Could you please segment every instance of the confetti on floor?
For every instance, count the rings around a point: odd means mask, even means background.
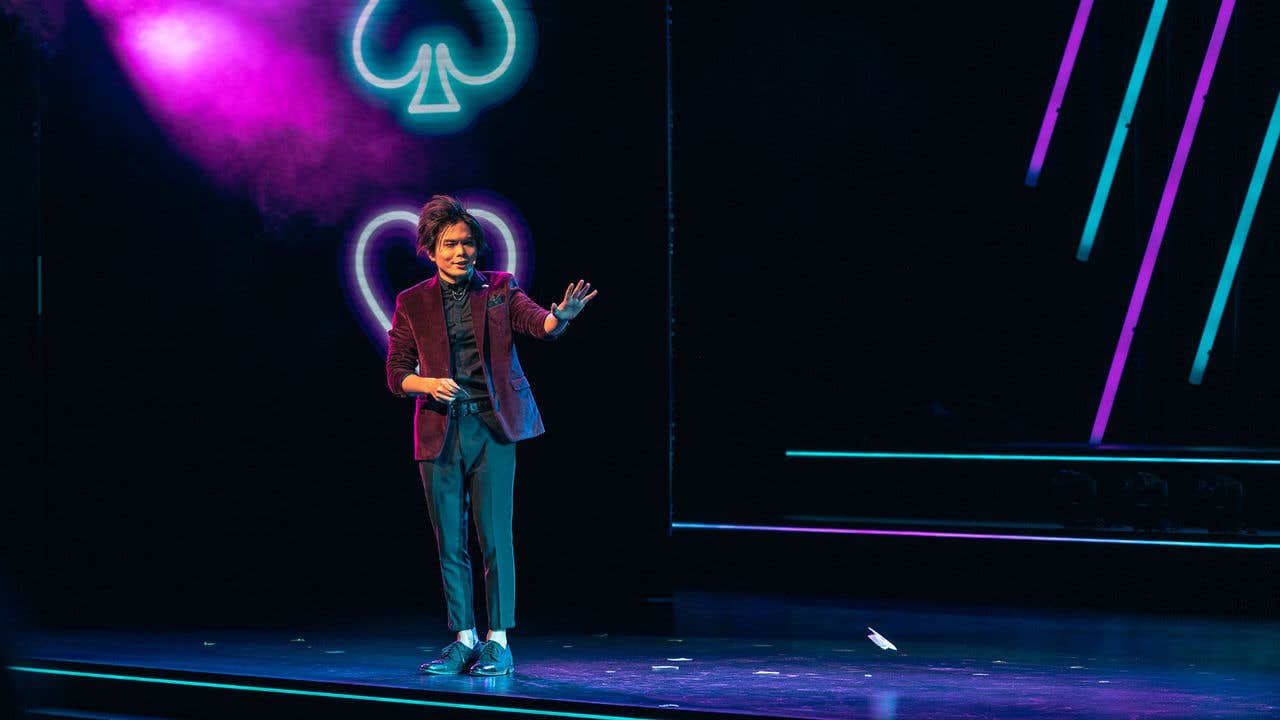
[[[897,650],[896,646],[871,627],[867,627],[870,633],[867,637],[882,650]]]

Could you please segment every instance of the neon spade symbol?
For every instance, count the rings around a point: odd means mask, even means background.
[[[413,64],[405,74],[394,78],[380,77],[369,68],[362,49],[363,34],[380,0],[369,0],[358,17],[352,40],[352,51],[356,69],[361,77],[372,86],[386,90],[403,88],[416,81],[416,89],[406,111],[412,115],[429,115],[461,112],[462,107],[454,90],[453,81],[472,86],[492,85],[510,71],[516,58],[517,42],[516,26],[511,13],[502,0],[492,0],[502,28],[504,51],[496,66],[482,74],[471,74],[464,72],[454,63],[447,42],[423,43],[419,48]],[[433,65],[445,102],[425,102],[424,98],[432,81]]]

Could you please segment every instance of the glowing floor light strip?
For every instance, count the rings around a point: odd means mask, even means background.
[[[230,690],[335,699],[368,701],[425,707],[442,708],[549,717],[563,717],[584,720],[651,720],[643,717],[571,712],[435,701],[379,696],[271,687],[157,678],[129,675],[101,673],[21,666],[7,666],[10,671],[75,677]]]
[[[1076,257],[1081,261],[1087,261],[1094,243],[1103,212],[1114,178],[1136,105],[1167,5],[1167,0],[1155,0],[1148,21],[1131,75],[1120,113],[1104,163],[1101,175],[1087,218],[1085,227]]]
[[[848,528],[828,528],[675,522],[670,525],[674,529],[744,531],[794,533],[929,538],[1047,542],[1204,548],[1264,549],[1271,550],[1280,549],[1280,544],[1215,542],[1111,538],[1088,538],[1057,536],[941,532]]]
[[[1233,236],[1224,266],[1198,346],[1189,380],[1193,385],[1201,383],[1229,294],[1233,285],[1234,279],[1262,190],[1277,146],[1277,140],[1280,135],[1280,96],[1278,96],[1239,218]]]
[[[1037,184],[1069,79],[1077,57],[1082,38],[1094,0],[1081,0],[1079,4],[1051,94],[1051,98],[1042,123],[1025,180],[1026,185],[1033,187]]]
[[[1280,466],[1280,459],[1231,458],[1215,457],[1189,457],[1074,455],[1026,454],[935,453],[820,451],[786,450],[785,457],[810,458],[845,458],[901,460],[963,460],[988,461],[1094,462],[1149,463],[1223,464]]]
[[[1154,223],[1121,331],[1091,433],[1090,442],[1096,444],[1102,441],[1142,308],[1195,132],[1234,6],[1235,0],[1223,0],[1212,33],[1210,41],[1197,81],[1156,215]]]

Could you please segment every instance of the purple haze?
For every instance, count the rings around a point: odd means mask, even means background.
[[[41,0],[34,2],[27,0],[0,0],[0,11],[18,18],[29,33],[38,40],[46,50],[57,40],[65,24],[67,11],[66,0]]]
[[[162,128],[221,184],[247,190],[264,212],[278,216],[303,212],[328,220],[339,218],[369,195],[407,180],[419,185],[425,179],[426,159],[422,140],[409,140],[389,118],[362,102],[345,84],[334,37],[345,25],[343,11],[330,12],[320,3],[290,0],[268,3],[161,0],[85,0],[89,11],[99,22],[128,75]]]

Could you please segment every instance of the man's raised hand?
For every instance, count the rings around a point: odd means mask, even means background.
[[[558,319],[564,321],[572,320],[579,314],[589,301],[597,295],[598,291],[591,290],[591,285],[580,279],[576,284],[570,283],[567,288],[563,300],[557,305],[552,306]]]

